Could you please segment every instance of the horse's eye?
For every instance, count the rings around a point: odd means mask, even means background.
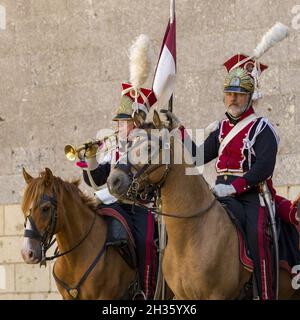
[[[46,214],[49,210],[51,208],[49,206],[45,206],[41,208],[42,213]]]

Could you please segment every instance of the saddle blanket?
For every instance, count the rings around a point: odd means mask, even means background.
[[[281,220],[278,222],[279,238],[278,242],[279,248],[279,264],[280,268],[285,269],[293,277],[296,275],[292,273],[292,268],[296,265],[300,265],[299,232],[295,226]],[[254,265],[250,255],[249,248],[246,242],[245,232],[242,226],[242,222],[240,220],[241,215],[235,210],[234,205],[230,204],[230,208],[228,208],[228,202],[224,203],[220,201],[223,206],[226,210],[230,218],[234,224],[236,228],[239,241],[239,257],[242,264],[244,268],[251,272],[253,271]]]

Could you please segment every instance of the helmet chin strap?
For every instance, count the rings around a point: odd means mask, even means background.
[[[249,109],[250,105],[251,105],[252,97],[253,94],[250,94],[247,102],[246,102],[242,108],[242,111],[240,115],[236,117],[234,116],[227,110],[227,112],[233,120],[238,120],[243,114],[245,112]]]

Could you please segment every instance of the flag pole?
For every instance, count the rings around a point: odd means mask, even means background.
[[[172,24],[174,20],[175,16],[175,0],[170,0],[170,23]],[[172,112],[173,110],[173,94],[172,94],[169,100],[168,106],[168,110]]]
[[[175,15],[175,0],[170,0],[170,23],[173,23]]]
[[[158,63],[156,69],[152,87],[157,97],[161,96],[164,87],[169,85],[169,91],[171,86],[172,93],[168,102],[165,98],[161,104],[162,107],[166,108],[166,104],[168,103],[168,110],[172,112],[173,106],[173,81],[176,74],[176,39],[175,0],[170,0],[170,13],[169,22],[165,34],[160,54]],[[154,299],[157,300],[157,299],[164,300],[166,296],[166,291],[167,287],[165,279],[162,273],[162,259],[163,255],[166,245],[167,241],[166,232],[166,228],[163,216],[159,216],[158,222],[159,228],[158,227],[159,233],[159,265],[158,272],[156,289]],[[168,67],[162,69],[161,58],[164,54],[165,59],[164,67]],[[158,195],[157,202],[157,206],[161,211],[160,206],[160,195]],[[162,77],[162,72],[168,77]],[[169,83],[168,84],[169,77],[173,77]],[[169,41],[169,49],[167,46],[167,41]],[[171,35],[169,34],[171,29]]]

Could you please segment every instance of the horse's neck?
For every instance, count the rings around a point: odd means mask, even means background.
[[[64,252],[72,248],[87,236],[89,238],[83,241],[79,246],[70,253],[64,256],[65,259],[72,263],[78,260],[84,259],[82,253],[87,250],[89,246],[92,246],[96,243],[90,240],[94,237],[96,228],[99,238],[102,233],[99,224],[103,223],[101,218],[95,220],[95,224],[92,228],[95,213],[79,199],[75,198],[69,194],[64,194],[61,205],[63,209],[63,221],[60,221],[62,228],[57,234],[56,237],[59,249],[60,252]],[[99,239],[100,242],[103,239]],[[104,222],[103,227],[104,229]]]
[[[164,185],[162,189],[162,201],[164,208],[167,212],[178,212],[182,216],[189,216],[193,213],[195,213],[208,206],[214,198],[209,188],[207,183],[201,175],[187,175],[185,170],[189,167],[185,164],[179,165],[175,165],[173,164]]]
[[[172,165],[166,181],[161,191],[162,201],[162,211],[169,214],[181,216],[191,216],[209,207],[214,199],[213,193],[209,190],[209,186],[201,175],[186,175],[186,171],[187,165],[184,164],[180,165]],[[182,242],[193,234],[199,234],[200,229],[203,229],[202,235],[204,233],[208,223],[214,224],[220,218],[220,210],[215,207],[207,212],[200,213],[198,217],[186,219],[181,219],[169,217],[165,218],[168,233],[170,234],[170,239],[175,243]]]

